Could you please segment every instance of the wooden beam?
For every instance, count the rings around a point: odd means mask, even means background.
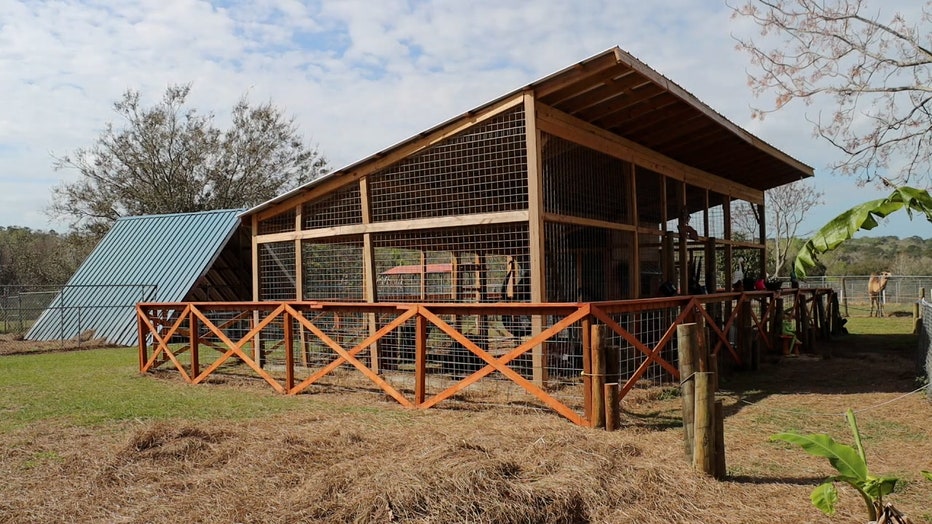
[[[252,289],[253,301],[257,302],[261,300],[260,293],[260,272],[259,261],[258,238],[258,217],[254,215],[251,221],[251,239]]]
[[[543,183],[540,135],[537,125],[536,105],[533,94],[527,93],[524,97],[526,124],[526,134],[529,216],[529,246],[531,301],[537,303],[545,302],[547,298],[545,275],[545,240],[543,194]],[[532,351],[533,383],[538,386],[543,386],[547,380],[547,361],[544,344],[538,344]],[[543,331],[542,317],[534,315],[531,319],[532,336],[536,336]]]
[[[636,143],[551,107],[537,103],[537,118],[540,130],[606,154],[641,166],[668,177],[753,202],[763,202],[763,191],[755,189],[682,163]]]
[[[479,225],[502,224],[520,222],[527,222],[529,218],[529,210],[518,210],[514,211],[461,215],[411,220],[404,220],[353,225],[329,227],[310,230],[259,235],[256,240],[259,244],[307,239],[328,238],[340,236],[355,236],[374,233],[465,227]]]

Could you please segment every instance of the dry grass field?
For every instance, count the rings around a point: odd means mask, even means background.
[[[898,319],[851,319],[851,334],[831,342],[834,358],[824,360],[811,356],[766,361],[759,372],[738,372],[723,379],[728,479],[717,481],[693,472],[683,457],[680,400],[672,388],[637,389],[624,402],[623,429],[613,433],[576,427],[554,413],[501,408],[411,411],[368,393],[333,393],[281,398],[250,382],[188,386],[174,376],[136,376],[131,349],[75,352],[106,359],[121,355],[108,376],[85,373],[80,394],[72,376],[53,378],[40,391],[42,406],[32,403],[23,392],[33,382],[22,377],[33,358],[53,359],[70,353],[0,356],[0,523],[89,522],[175,523],[186,522],[297,523],[301,522],[516,523],[652,522],[743,523],[867,522],[862,502],[853,490],[842,487],[837,515],[830,519],[809,504],[809,491],[833,471],[826,460],[808,456],[799,449],[767,440],[779,431],[824,432],[851,444],[843,413],[849,407],[857,410],[871,472],[901,476],[903,483],[889,499],[917,523],[932,523],[932,483],[922,478],[920,470],[932,470],[932,403],[917,390],[913,338],[907,331],[871,335],[874,323]],[[141,392],[153,396],[150,404],[119,405]],[[44,405],[57,403],[76,406],[35,414]],[[103,414],[76,418],[69,409]]]

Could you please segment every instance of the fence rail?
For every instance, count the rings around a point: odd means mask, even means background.
[[[824,298],[833,296],[831,290],[795,290],[780,293],[754,292],[622,301],[562,304],[455,304],[279,302],[210,303],[139,303],[137,309],[140,372],[164,369],[176,371],[189,383],[200,384],[225,373],[260,378],[278,392],[291,395],[336,387],[366,389],[388,396],[404,406],[425,409],[445,402],[502,403],[553,410],[578,425],[593,426],[599,418],[593,414],[593,400],[604,382],[617,383],[621,399],[641,381],[678,381],[676,326],[697,321],[706,325],[709,350],[724,362],[753,367],[758,351],[779,351],[785,303],[801,323],[801,333],[817,331],[828,337],[829,316],[837,317],[837,307],[825,306]],[[594,369],[593,362],[609,363],[605,368]],[[594,326],[606,335],[592,336]]]

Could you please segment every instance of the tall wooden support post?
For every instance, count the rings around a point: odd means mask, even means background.
[[[681,381],[681,391],[684,431],[684,450],[687,457],[691,460],[693,456],[695,388],[694,373],[696,369],[696,357],[699,351],[699,326],[693,322],[688,324],[681,324],[677,326],[679,372]]]
[[[675,272],[675,250],[674,233],[670,232],[666,232],[663,237],[662,264],[663,277],[664,281],[676,282],[677,278]]]
[[[295,261],[295,301],[303,301],[305,298],[304,285],[304,268],[303,241],[299,238],[294,239]],[[309,366],[310,355],[303,326],[299,322],[299,346],[303,364],[305,368]],[[297,204],[295,211],[295,231],[300,233],[304,227],[303,214],[303,204]]]
[[[762,203],[758,205],[759,227],[759,234],[763,247],[760,251],[759,267],[761,268],[761,278],[765,277],[765,269],[767,266],[767,250],[766,252],[767,241],[765,205]]]
[[[598,325],[598,334],[592,338],[598,341],[598,347],[603,355],[602,359],[605,371],[604,385],[605,427],[607,431],[615,431],[620,425],[620,393],[619,389],[620,371],[620,357],[618,349],[608,344],[609,329],[603,325]]]
[[[377,279],[374,248],[371,233],[363,233],[363,274],[364,296],[367,303],[374,303],[378,301],[377,290]],[[359,180],[360,188],[361,207],[363,224],[371,224],[371,210],[368,177]],[[374,372],[379,373],[381,369],[378,340],[370,345],[370,367]],[[376,313],[366,313],[369,336],[373,335],[378,329]]]
[[[426,380],[427,348],[427,321],[422,315],[418,314],[415,321],[416,323],[415,327],[416,331],[415,340],[415,398],[414,402],[416,406],[423,404],[426,396]]]
[[[545,259],[545,237],[543,199],[543,188],[540,132],[537,126],[536,105],[533,93],[529,91],[523,95],[524,101],[526,135],[529,218],[529,247],[531,302],[540,303],[547,301],[544,263]],[[532,382],[538,386],[545,386],[547,381],[547,366],[546,345],[540,344],[532,349]],[[543,332],[543,317],[534,314],[531,318],[531,336],[535,336]]]
[[[688,252],[687,245],[688,241],[687,230],[687,215],[685,183],[678,181],[677,186],[678,190],[677,197],[677,202],[680,207],[680,211],[678,223],[679,233],[679,247],[678,251],[679,257],[679,286],[680,294],[686,294],[689,289],[689,269],[687,265]]]
[[[598,428],[605,427],[605,411],[606,407],[605,400],[606,369],[605,352],[605,326],[601,325],[591,325],[591,368],[592,417],[591,419],[593,427]]]
[[[189,314],[189,329],[190,345],[191,359],[190,363],[191,371],[191,380],[195,379],[200,374],[199,363],[199,326],[198,319],[193,310]]]

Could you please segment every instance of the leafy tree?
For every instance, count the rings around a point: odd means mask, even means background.
[[[78,233],[63,235],[53,232],[38,231],[22,227],[0,227],[0,285],[8,287],[58,286],[65,284],[93,247],[93,239],[86,235]]]
[[[906,185],[912,181],[927,185],[931,182],[928,160],[932,157],[932,48],[929,28],[922,25],[932,22],[931,4],[916,5],[914,18],[897,12],[882,18],[879,7],[869,7],[867,0],[742,0],[734,8],[735,16],[752,19],[761,29],[762,40],[739,38],[739,47],[748,53],[757,70],[750,74],[749,83],[756,94],[769,93],[775,96],[773,108],[754,110],[755,116],[762,117],[768,112],[778,110],[795,99],[808,103],[829,96],[835,104],[831,113],[811,120],[817,133],[844,154],[833,166],[836,172],[856,176],[860,183],[878,182],[891,187],[901,186],[890,197],[859,205],[832,220],[804,245],[793,266],[798,276],[816,265],[815,256],[835,248],[848,239],[859,229],[869,229],[877,225],[875,219],[901,209],[928,213],[925,200],[929,195]]]
[[[80,176],[76,181],[62,184],[55,188],[50,212],[55,217],[70,218],[72,227],[83,228],[99,234],[121,216],[226,209],[253,206],[327,172],[326,160],[317,150],[304,144],[293,118],[286,118],[281,110],[269,103],[251,106],[244,95],[233,108],[230,128],[223,130],[214,126],[214,115],[185,106],[191,88],[190,84],[168,86],[160,102],[151,107],[142,106],[139,91],[127,90],[113,108],[125,122],[121,128],[110,122],[92,146],[78,149],[54,161],[56,169],[76,168]]]
[[[826,96],[834,101],[834,109],[828,114],[819,114],[812,122],[816,132],[844,154],[833,166],[837,172],[856,176],[860,182],[883,182],[891,185],[928,184],[930,180],[929,161],[932,156],[932,46],[928,24],[932,21],[931,4],[915,5],[916,13],[892,13],[882,17],[882,3],[878,0],[871,7],[866,0],[744,0],[734,8],[735,16],[750,18],[761,28],[761,41],[741,37],[738,46],[749,54],[757,69],[750,74],[749,83],[756,94],[773,94],[773,108],[754,110],[758,118],[795,100],[810,103]]]
[[[796,241],[799,227],[803,221],[807,212],[813,207],[822,204],[824,194],[816,189],[812,181],[803,180],[771,189],[766,192],[766,219],[768,251],[771,255],[766,268],[769,276],[778,278],[784,271],[784,266],[792,260],[793,251],[800,244]],[[759,234],[759,207],[746,204],[736,205],[733,210],[733,217],[736,233],[755,239]]]

